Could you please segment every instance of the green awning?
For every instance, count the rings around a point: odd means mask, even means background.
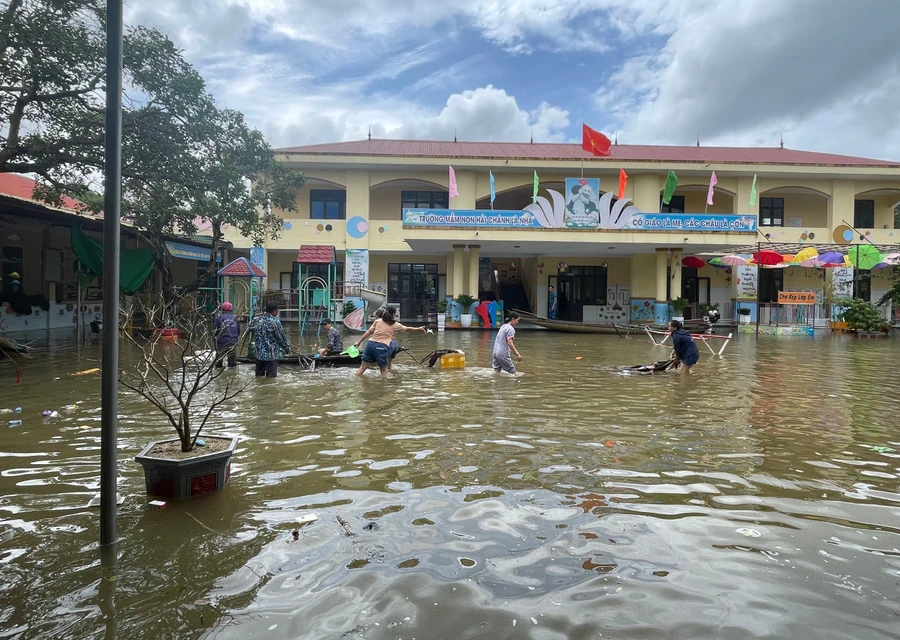
[[[128,250],[120,248],[120,290],[127,295],[134,295],[143,285],[153,271],[155,265],[151,249],[147,248]],[[72,244],[74,252],[81,262],[84,269],[96,276],[102,276],[103,266],[103,247],[101,243],[86,236],[78,225],[72,225]]]

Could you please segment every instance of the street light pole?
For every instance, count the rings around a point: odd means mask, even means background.
[[[119,284],[120,276],[119,261],[121,194],[122,85],[123,49],[123,0],[107,0],[106,118],[105,131],[104,239],[102,318],[103,322],[102,345],[100,491],[100,547],[114,545],[116,541],[117,485],[117,445],[119,317]]]

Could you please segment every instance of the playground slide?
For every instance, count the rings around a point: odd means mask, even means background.
[[[365,307],[355,309],[352,313],[351,313],[343,318],[344,327],[351,331],[358,332],[364,332],[367,328],[365,325]]]
[[[360,288],[360,297],[368,304],[373,305],[372,309],[377,309],[386,305],[386,294],[376,291],[364,288]]]

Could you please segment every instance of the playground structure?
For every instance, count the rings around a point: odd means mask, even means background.
[[[220,300],[232,302],[236,309],[243,308],[248,309],[248,322],[252,323],[254,316],[255,307],[254,303],[258,298],[262,288],[261,282],[266,276],[265,272],[246,258],[240,257],[220,269],[217,274],[221,279]]]
[[[373,311],[386,305],[386,294],[366,288],[357,283],[344,283],[344,296],[343,301],[351,301],[355,304],[360,303],[354,311],[343,318],[345,328],[357,332],[365,332],[367,321]]]

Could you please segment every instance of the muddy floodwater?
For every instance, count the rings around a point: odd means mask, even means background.
[[[37,335],[37,357],[23,363],[19,385],[9,363],[0,362],[0,408],[22,407],[22,413],[0,417],[0,638],[279,639],[307,638],[500,639],[896,638],[900,633],[900,404],[900,340],[740,336],[715,360],[705,351],[693,375],[624,376],[619,368],[663,358],[644,337],[566,335],[522,330],[517,337],[522,377],[497,376],[488,370],[493,333],[451,332],[402,340],[420,358],[436,347],[464,349],[469,367],[461,371],[427,370],[402,353],[392,378],[382,382],[374,371],[357,380],[348,368],[307,373],[282,367],[277,380],[256,381],[248,364],[231,374],[248,380],[249,389],[213,417],[210,431],[240,436],[230,483],[221,494],[150,509],[140,468],[132,459],[148,441],[171,435],[161,417],[131,393],[120,396],[120,494],[118,567],[112,588],[101,589],[97,510],[86,506],[99,487],[100,375],[70,375],[92,367],[100,348],[95,335],[79,350],[69,335]],[[58,410],[59,418],[41,418],[43,410]]]

